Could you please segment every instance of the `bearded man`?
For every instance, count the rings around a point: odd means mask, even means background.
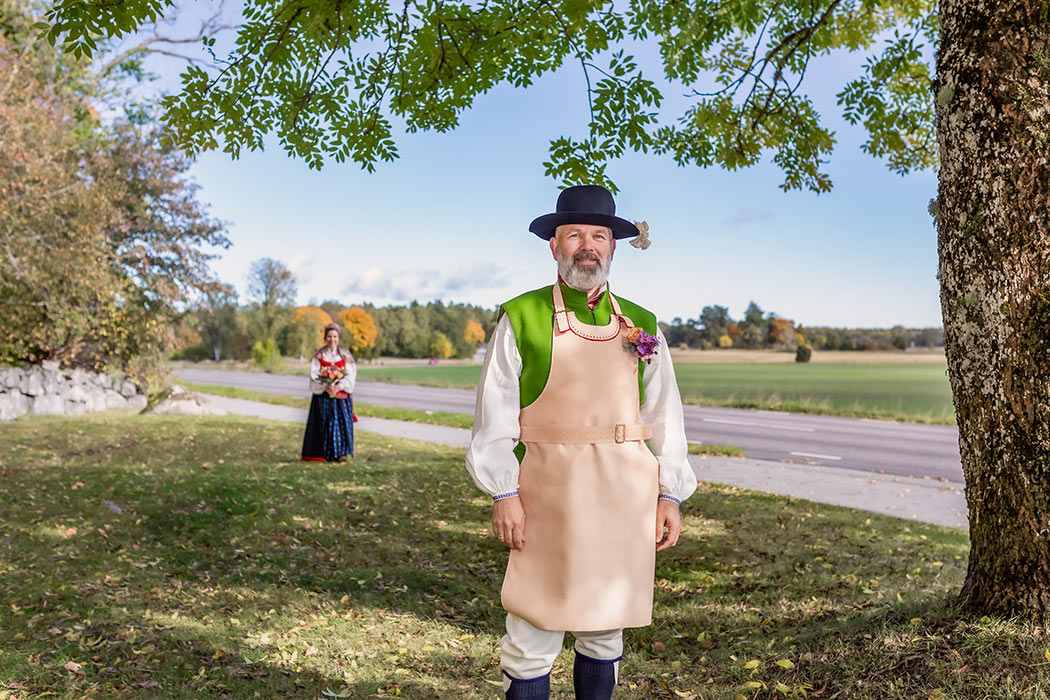
[[[651,624],[655,553],[675,545],[682,528],[678,505],[694,491],[697,481],[688,463],[681,402],[669,354],[653,313],[611,293],[606,282],[617,239],[639,237],[639,227],[615,215],[613,196],[601,186],[568,187],[559,195],[556,212],[535,218],[529,230],[548,241],[558,268],[558,282],[505,302],[488,348],[478,390],[473,434],[466,465],[477,486],[493,497],[492,532],[511,549],[501,595],[507,615],[500,660],[507,700],[550,698],[550,671],[568,630],[575,636],[574,687],[577,700],[609,700],[616,684],[623,647],[622,629]]]

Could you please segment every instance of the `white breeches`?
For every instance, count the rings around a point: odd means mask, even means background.
[[[524,680],[540,677],[550,672],[556,657],[561,650],[565,631],[541,630],[515,614],[508,613],[506,619],[506,634],[501,641],[501,668],[505,674],[504,680],[505,690],[510,682],[506,676]],[[615,668],[618,674],[618,662],[623,652],[622,629],[594,632],[573,632],[576,651],[591,658],[601,660],[616,660]]]

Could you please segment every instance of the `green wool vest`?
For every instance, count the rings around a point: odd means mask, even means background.
[[[520,406],[524,408],[536,400],[544,389],[550,372],[553,329],[554,325],[553,284],[525,293],[501,305],[500,316],[506,314],[514,332],[517,348],[521,356],[523,367],[519,383],[520,393]],[[582,323],[601,326],[609,323],[612,313],[612,305],[606,292],[593,311],[587,307],[587,293],[561,285],[567,311],[573,312]],[[634,324],[653,336],[658,332],[657,320],[654,314],[632,302],[617,296],[622,311]],[[645,363],[639,359],[638,379],[640,403],[644,401],[643,374]]]

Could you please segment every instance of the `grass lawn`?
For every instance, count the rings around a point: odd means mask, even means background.
[[[0,598],[0,698],[368,698],[469,699],[501,697],[497,647],[503,618],[497,597],[507,552],[488,532],[489,503],[464,473],[462,450],[359,433],[356,458],[345,464],[303,464],[296,459],[301,427],[237,417],[95,416],[72,419],[31,418],[0,426]],[[659,556],[654,625],[629,632],[617,698],[803,698],[1042,698],[1050,687],[1046,637],[1018,622],[965,617],[951,607],[965,570],[967,536],[957,531],[737,489],[704,485],[683,507],[686,529],[679,546]],[[554,698],[571,698],[571,654],[562,654],[554,671]]]
[[[354,403],[354,413],[360,417],[372,417],[447,426],[471,430],[473,423],[473,415],[445,412],[429,412],[421,410],[358,403]],[[310,399],[263,392],[227,386],[203,384],[184,381],[178,383],[195,392],[262,402],[305,409],[309,409]]]
[[[918,363],[842,364],[740,364],[679,363],[675,368],[683,402],[690,404],[762,409],[948,424],[955,423],[951,392],[943,363]],[[474,389],[480,375],[479,366],[438,367],[359,368],[359,377],[364,380],[431,386]]]
[[[736,446],[720,444],[704,443],[688,443],[688,454],[714,456],[737,457],[746,457],[747,453],[745,449]]]

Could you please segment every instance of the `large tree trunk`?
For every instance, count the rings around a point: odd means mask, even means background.
[[[962,596],[965,603],[983,611],[1028,613],[1036,620],[1050,620],[1050,102],[1050,7],[1046,0],[940,0],[941,42],[937,57],[936,105],[941,158],[940,184],[934,211],[937,220],[942,307],[949,372],[956,408],[970,522],[971,553]]]

